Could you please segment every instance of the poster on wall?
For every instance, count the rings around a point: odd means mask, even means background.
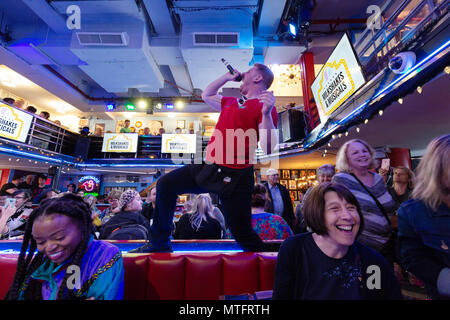
[[[105,133],[103,139],[102,152],[117,152],[132,153],[137,152],[138,137],[138,133]]]
[[[319,113],[321,123],[325,123],[333,112],[337,110],[343,103],[365,83],[364,77],[356,56],[347,34],[344,34],[313,82],[311,88]]]
[[[33,116],[26,113],[18,109],[12,107],[6,104],[0,103],[0,136],[10,139],[22,142],[25,142],[33,119]]]
[[[162,134],[162,148],[161,152],[166,153],[196,153],[196,134]]]

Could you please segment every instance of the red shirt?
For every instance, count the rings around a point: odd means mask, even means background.
[[[223,97],[221,101],[221,112],[213,134],[206,150],[206,161],[211,162],[231,168],[240,169],[246,168],[252,166],[254,162],[255,153],[259,139],[258,125],[262,120],[262,111],[263,104],[257,99],[249,99],[241,106],[238,105],[238,100],[233,97]],[[278,117],[275,106],[271,114],[275,128],[277,127]]]

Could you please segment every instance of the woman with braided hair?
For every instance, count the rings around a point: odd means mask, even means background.
[[[31,213],[28,220],[13,282],[6,296],[7,300],[30,300],[81,299],[114,300],[123,299],[124,281],[123,261],[120,250],[112,244],[93,239],[91,213],[88,205],[78,196],[66,193],[63,197],[44,200],[40,206]]]

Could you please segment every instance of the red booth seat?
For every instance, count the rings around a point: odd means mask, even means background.
[[[259,253],[242,252],[238,253],[163,253],[141,254],[124,254],[125,282],[125,300],[216,300],[222,295],[233,295],[268,290],[272,290],[277,252]],[[12,281],[15,270],[17,256],[3,255],[0,259],[0,297],[4,297]]]

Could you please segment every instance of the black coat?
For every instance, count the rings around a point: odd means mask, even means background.
[[[292,203],[288,190],[282,185],[278,183],[277,184],[277,185],[280,191],[284,206],[282,217],[289,225],[293,230],[295,220]],[[269,197],[269,201],[270,200],[265,209],[267,212],[274,213],[273,201],[271,193],[269,187],[268,182],[265,182],[264,184],[268,192]]]
[[[139,211],[135,212],[122,211],[116,214],[103,225],[100,230],[100,239],[104,239],[108,238],[114,230],[122,226],[138,224],[144,226],[147,230],[150,235],[150,223]]]

